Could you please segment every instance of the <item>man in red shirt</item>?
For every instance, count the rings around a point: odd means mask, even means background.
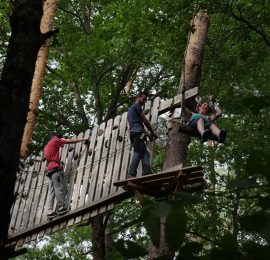
[[[51,139],[44,148],[44,156],[47,162],[47,166],[45,171],[47,176],[50,178],[49,186],[49,190],[47,204],[48,209],[47,212],[47,217],[49,220],[53,218],[58,215],[62,215],[69,211],[65,206],[64,199],[63,182],[63,178],[64,174],[62,164],[61,166],[60,158],[59,149],[66,144],[77,143],[83,141],[87,141],[89,138],[73,139],[66,139],[62,138],[62,135],[57,134],[53,134]],[[55,197],[57,202],[56,209],[56,213],[53,209],[54,199]]]

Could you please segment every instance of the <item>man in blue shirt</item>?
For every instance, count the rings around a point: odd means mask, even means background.
[[[151,174],[152,172],[150,161],[150,155],[146,147],[145,140],[146,140],[145,136],[145,132],[144,125],[150,132],[149,138],[151,142],[153,140],[158,137],[157,136],[151,126],[149,122],[146,118],[143,112],[142,108],[145,104],[147,100],[147,92],[139,92],[136,97],[136,103],[132,105],[128,111],[127,119],[129,124],[130,137],[131,143],[134,149],[134,151],[128,175],[128,178],[136,177],[137,173],[137,170],[140,160],[142,160],[143,175]]]

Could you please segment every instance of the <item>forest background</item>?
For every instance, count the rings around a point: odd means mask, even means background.
[[[202,192],[194,194],[184,194],[181,198],[182,209],[175,221],[175,226],[179,226],[179,236],[173,238],[178,241],[175,250],[182,257],[214,258],[218,256],[228,257],[265,259],[269,253],[270,228],[269,201],[269,167],[270,157],[269,84],[270,18],[269,1],[234,0],[226,1],[172,1],[150,0],[146,1],[124,0],[113,1],[59,0],[53,27],[59,27],[60,31],[51,38],[49,60],[47,65],[39,107],[36,113],[37,119],[31,149],[33,153],[39,152],[48,140],[49,134],[57,129],[65,132],[67,138],[126,111],[133,102],[138,90],[148,90],[153,96],[157,95],[164,99],[173,97],[178,90],[188,36],[191,21],[198,10],[206,10],[210,18],[210,24],[204,57],[199,95],[209,97],[212,93],[216,96],[223,111],[223,116],[217,124],[227,129],[228,137],[226,144],[214,149],[205,146],[194,140],[189,145],[187,165],[203,165],[207,185]],[[137,257],[146,255],[149,239],[156,240],[148,227],[143,228],[143,222],[138,220],[141,213],[133,200],[123,203],[115,208],[112,223],[109,228],[113,238],[113,249],[109,254],[116,259]],[[33,245],[27,256],[22,256],[21,259],[42,259],[37,257],[69,256],[78,259],[89,258],[91,254],[91,232],[88,227],[63,231],[46,240],[41,249],[39,244]],[[6,55],[8,40],[10,36],[9,15],[12,10],[8,0],[0,3],[1,10],[0,17],[0,67],[2,71]],[[154,165],[155,172],[161,169],[163,160],[162,140],[159,140],[160,149],[155,150]],[[128,96],[124,89],[131,85],[131,91]],[[159,210],[152,209],[157,216]]]

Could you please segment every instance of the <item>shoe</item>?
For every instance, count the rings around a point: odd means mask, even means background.
[[[226,130],[225,129],[221,129],[220,132],[218,139],[218,143],[224,143],[226,139],[227,135]]]
[[[47,214],[47,218],[48,220],[52,220],[53,218],[57,216],[57,215],[55,211],[51,211],[51,212]]]
[[[61,208],[61,209],[57,211],[57,214],[60,216],[68,212],[70,210],[66,208]]]
[[[212,132],[208,129],[204,131],[201,137],[201,143],[202,143],[206,142],[210,137],[211,133]]]

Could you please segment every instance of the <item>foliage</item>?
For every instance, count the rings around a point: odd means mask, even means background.
[[[218,126],[226,128],[228,132],[228,139],[225,144],[215,149],[202,145],[193,139],[188,152],[188,165],[202,165],[204,169],[206,185],[204,190],[196,194],[180,193],[175,202],[157,202],[149,201],[141,210],[138,204],[133,200],[126,201],[116,207],[113,221],[110,227],[115,243],[112,259],[144,257],[150,237],[154,244],[159,245],[159,216],[165,216],[169,218],[166,235],[170,248],[177,252],[179,259],[203,258],[208,259],[225,259],[232,258],[265,259],[269,254],[269,178],[270,150],[269,69],[270,53],[269,40],[269,5],[267,0],[261,1],[240,0],[202,1],[172,1],[150,0],[146,1],[124,0],[114,1],[60,0],[55,25],[60,27],[60,33],[51,41],[49,67],[44,80],[43,93],[38,112],[38,120],[34,136],[33,151],[39,151],[51,131],[62,129],[69,135],[76,134],[115,115],[127,110],[138,90],[147,89],[152,95],[159,94],[163,99],[173,96],[178,88],[180,73],[192,17],[199,8],[207,9],[211,20],[206,48],[200,90],[202,96],[216,95],[225,116],[218,120]],[[8,20],[8,10],[6,2],[1,4],[1,22],[0,53],[4,56],[9,31]],[[154,166],[155,171],[161,170],[164,153],[162,144],[167,136],[161,133],[158,145],[155,149]],[[45,256],[57,257],[54,250],[56,241],[51,239],[47,249],[34,249],[32,259],[39,258],[46,251]],[[64,239],[70,239],[69,243],[79,244],[81,239],[88,239],[69,235]],[[130,97],[125,94],[124,88],[129,80],[133,80]],[[79,253],[74,250],[69,255],[77,258]]]

